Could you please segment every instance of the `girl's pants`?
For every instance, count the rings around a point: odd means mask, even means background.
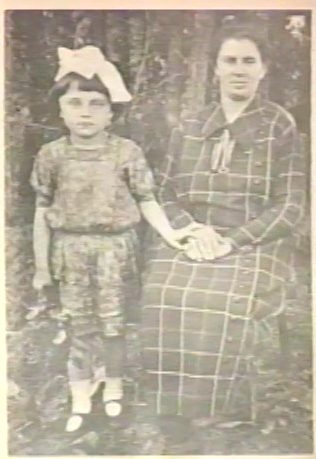
[[[69,381],[78,381],[93,377],[97,370],[105,366],[106,376],[111,377],[117,377],[122,376],[125,351],[124,346],[124,324],[125,308],[127,301],[132,304],[134,288],[132,283],[137,284],[138,275],[136,257],[137,238],[134,230],[128,230],[119,234],[83,234],[58,231],[54,233],[52,249],[52,268],[55,279],[59,281],[59,291],[62,314],[69,319],[70,347],[68,366]]]
[[[98,302],[99,305],[93,304],[96,297],[100,296],[100,290],[95,286],[81,286],[73,284],[60,283],[60,295],[63,314],[68,318],[70,345],[67,369],[68,367],[68,377],[70,382],[93,378],[95,372],[100,368],[105,367],[107,377],[122,377],[125,352],[125,345],[123,331],[123,313],[120,307],[115,308],[113,304]]]

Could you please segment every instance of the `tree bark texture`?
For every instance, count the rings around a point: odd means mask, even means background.
[[[194,36],[189,61],[189,73],[186,86],[186,91],[184,95],[184,109],[190,111],[195,111],[201,109],[205,103],[207,81],[208,77],[209,55],[211,40],[214,24],[214,12],[197,11],[194,15]]]
[[[212,41],[215,33],[223,20],[229,16],[237,15],[263,19],[267,28],[272,52],[268,75],[263,86],[264,93],[273,100],[286,106],[296,117],[302,132],[309,132],[310,78],[310,18],[305,13],[306,25],[302,31],[304,39],[298,40],[285,28],[289,13],[285,11],[261,12],[245,12],[210,10],[199,11],[189,10],[168,11],[146,10],[103,10],[99,11],[67,10],[35,10],[31,11],[6,11],[6,141],[7,211],[11,216],[20,214],[23,206],[14,201],[13,197],[16,193],[22,200],[34,198],[27,184],[34,157],[41,143],[50,140],[58,135],[60,126],[59,114],[53,112],[48,100],[48,93],[58,66],[57,57],[57,46],[74,48],[90,44],[100,46],[108,59],[117,66],[133,96],[133,100],[126,108],[117,124],[122,134],[131,137],[140,144],[153,167],[159,163],[165,154],[170,130],[184,114],[201,109],[217,92],[212,78],[214,64],[211,60]]]

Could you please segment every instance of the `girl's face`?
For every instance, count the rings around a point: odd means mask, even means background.
[[[266,75],[266,68],[262,60],[261,55],[255,43],[248,39],[237,39],[231,38],[223,42],[218,54],[215,72],[219,79],[221,92],[222,96],[227,97],[233,100],[247,100],[252,98],[256,93],[260,80]]]
[[[106,127],[110,126],[113,115],[110,102],[106,96],[106,95],[96,91],[83,91],[78,88],[78,83],[73,81],[66,93],[59,98],[60,115],[63,119],[66,126],[69,130],[71,134],[83,139],[92,139],[102,132]]]

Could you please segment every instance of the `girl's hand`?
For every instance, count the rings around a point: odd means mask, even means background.
[[[185,242],[180,242],[187,238],[187,234],[182,233],[182,230],[172,230],[167,233],[164,234],[163,237],[168,244],[169,245],[175,249],[180,250],[184,250],[185,246]]]
[[[178,229],[172,229],[170,228],[161,235],[169,245],[174,248],[180,250],[185,250],[185,245],[192,236],[197,229],[202,227],[202,225],[198,223],[192,223],[184,228]]]
[[[34,289],[38,291],[42,290],[43,288],[47,286],[51,286],[53,284],[51,276],[49,272],[45,270],[46,271],[36,271],[32,284]]]

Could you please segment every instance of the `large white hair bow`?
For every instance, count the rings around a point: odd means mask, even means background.
[[[120,74],[114,65],[105,59],[100,49],[94,46],[89,45],[82,48],[74,50],[62,47],[58,47],[59,69],[54,80],[58,81],[66,75],[73,72],[89,79],[96,75],[97,75],[109,92],[111,97],[111,101],[115,103],[125,102],[129,102],[132,98],[126,88],[123,80]]]

